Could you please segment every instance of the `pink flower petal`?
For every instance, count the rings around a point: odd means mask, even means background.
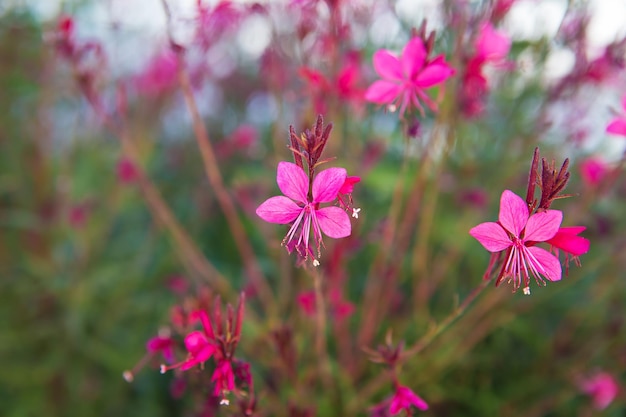
[[[476,226],[469,231],[470,235],[477,239],[489,252],[499,252],[511,246],[512,243],[506,231],[498,223],[492,222],[486,222]]]
[[[385,50],[378,50],[373,57],[373,64],[376,71],[380,76],[382,78],[388,80],[395,80],[400,81],[403,79],[402,68],[399,59],[389,51]]]
[[[351,233],[351,225],[350,220],[345,211],[340,208],[335,206],[327,207],[315,211],[316,218],[323,233],[332,238],[341,238],[349,236]]]
[[[589,240],[577,235],[583,231],[585,227],[580,226],[576,227],[570,227],[560,228],[554,237],[545,242],[554,247],[569,253],[575,256],[579,256],[588,252],[590,244]]]
[[[198,331],[193,331],[185,337],[184,341],[186,348],[190,353],[194,354],[200,350],[205,346],[208,342],[205,336],[202,332]]]
[[[615,119],[607,126],[606,131],[608,133],[619,135],[626,136],[626,119]]]
[[[403,50],[401,60],[402,68],[406,77],[411,80],[414,80],[417,75],[423,68],[427,54],[421,38],[415,37],[409,41]]]
[[[350,194],[352,193],[354,189],[354,185],[360,182],[360,177],[356,176],[348,176],[350,177],[346,177],[346,179],[339,191],[340,194]]]
[[[509,190],[505,190],[502,194],[500,204],[499,220],[501,225],[507,230],[519,238],[520,233],[524,228],[528,219],[529,215],[528,207],[524,200]]]
[[[373,83],[366,91],[364,96],[367,101],[372,102],[378,104],[387,104],[391,103],[395,100],[402,90],[402,86],[398,84],[388,81],[380,80]]]
[[[347,175],[347,171],[343,168],[329,168],[318,173],[313,182],[312,190],[313,202],[318,203],[330,202],[335,200],[339,191],[345,182]]]
[[[497,62],[503,60],[509,52],[511,45],[511,39],[504,33],[496,31],[491,24],[487,23],[481,27],[480,34],[476,42],[477,55],[486,60]]]
[[[622,107],[626,112],[626,93],[622,98],[622,103],[621,101]]]
[[[553,255],[544,249],[540,248],[536,246],[526,248],[531,253],[541,266],[543,268],[537,268],[538,272],[545,276],[548,280],[553,281],[557,281],[561,280],[562,270],[561,265],[558,259]]]
[[[562,212],[558,210],[546,210],[548,211],[535,213],[528,219],[525,230],[524,241],[531,241],[542,242],[552,238],[557,232],[562,221]]]
[[[441,83],[454,74],[455,70],[447,65],[435,65],[431,64],[424,69],[415,79],[416,84],[420,87],[427,88],[435,85]]]
[[[287,224],[295,220],[302,210],[298,205],[288,198],[283,196],[276,196],[268,199],[257,208],[256,213],[260,218],[268,222],[278,224]]]
[[[307,176],[302,169],[295,164],[290,162],[285,162],[283,161],[278,164],[277,173],[277,183],[282,193],[288,197],[299,202],[307,202],[307,197],[309,186],[309,181]]]

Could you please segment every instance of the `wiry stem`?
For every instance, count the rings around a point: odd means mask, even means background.
[[[237,209],[226,188],[218,166],[216,157],[210,141],[208,133],[200,115],[192,89],[188,73],[185,64],[182,48],[174,48],[178,58],[178,80],[187,106],[192,116],[194,133],[202,158],[207,177],[219,204],[226,218],[228,225],[240,254],[247,274],[253,283],[261,301],[267,311],[272,311],[275,306],[272,292],[257,263],[256,258],[237,213]],[[167,16],[168,28],[171,23],[171,16],[167,3],[163,0],[163,5]],[[170,36],[171,43],[174,44]]]
[[[323,385],[327,387],[329,386],[330,366],[327,349],[326,328],[326,324],[327,320],[326,315],[326,308],[322,285],[322,277],[319,268],[315,268],[313,272],[316,312],[316,334],[315,345],[317,356],[319,361],[321,378]]]

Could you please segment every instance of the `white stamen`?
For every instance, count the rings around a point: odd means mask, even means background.
[[[394,104],[389,104],[387,107],[388,111],[392,113],[396,111],[397,110],[397,106]]]
[[[353,208],[352,211],[352,217],[358,219],[359,217],[359,213],[361,210],[361,208]]]
[[[125,380],[129,383],[131,383],[134,379],[134,377],[131,371],[126,370],[126,371],[123,372],[123,376],[124,380]]]
[[[320,263],[317,259],[314,259],[313,262],[313,266],[317,267],[318,265],[319,267]]]
[[[224,398],[223,397],[220,401],[220,405],[228,405],[230,404],[228,399]]]
[[[161,374],[165,374],[167,370],[167,366],[163,364],[160,367],[160,372]]]
[[[523,291],[524,295],[529,295],[531,294],[530,287],[526,286],[528,287],[523,288]]]

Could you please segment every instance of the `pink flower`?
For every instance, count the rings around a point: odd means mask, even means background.
[[[581,162],[580,167],[580,172],[583,182],[588,186],[596,186],[601,183],[606,176],[609,171],[609,168],[606,163],[602,159],[595,157],[590,157]]]
[[[599,410],[602,410],[609,406],[610,404],[615,398],[619,392],[619,387],[617,382],[613,376],[606,372],[601,372],[589,378],[584,380],[580,384],[580,389],[585,393],[592,397],[595,408]]]
[[[232,368],[230,360],[223,360],[219,361],[213,373],[211,380],[215,384],[214,389],[214,396],[223,398],[227,393],[235,389],[235,377]]]
[[[587,228],[583,226],[574,226],[570,227],[565,227],[559,228],[556,234],[550,239],[545,242],[549,244],[553,247],[564,251],[576,257],[588,252],[590,244],[589,240],[578,235]]]
[[[161,336],[157,336],[147,341],[146,347],[147,351],[152,354],[158,353],[160,352],[165,360],[169,363],[173,362],[174,358],[174,354],[173,350],[174,346],[174,342],[172,338],[168,337]]]
[[[129,158],[122,157],[118,162],[116,166],[118,180],[124,184],[128,184],[132,183],[137,180],[139,174],[137,169],[133,162]]]
[[[412,405],[422,411],[429,409],[427,403],[409,388],[404,386],[398,386],[389,406],[389,412],[393,415],[397,414],[404,409],[410,415]]]
[[[346,170],[342,168],[330,168],[320,172],[315,178],[311,187],[309,179],[303,170],[294,163],[280,162],[277,169],[277,183],[284,196],[271,197],[259,206],[256,211],[257,215],[264,220],[271,223],[282,224],[294,222],[283,241],[290,253],[295,247],[302,258],[307,258],[308,254],[312,252],[309,246],[311,229],[319,258],[322,242],[322,232],[332,238],[341,238],[351,235],[351,225],[348,215],[341,208],[334,206],[320,208],[320,204],[334,201],[346,179]]]
[[[135,79],[135,83],[138,90],[143,94],[155,96],[163,93],[169,90],[175,85],[177,81],[178,61],[175,53],[171,50],[167,49],[152,58],[142,73]]]
[[[525,295],[530,293],[529,283],[531,274],[539,285],[546,285],[542,276],[551,281],[560,281],[562,272],[561,266],[557,258],[544,249],[534,246],[536,243],[548,241],[556,235],[562,220],[562,212],[557,210],[548,210],[530,215],[528,207],[524,200],[509,190],[505,190],[502,194],[500,204],[499,221],[482,223],[471,229],[469,233],[475,238],[491,253],[507,250],[506,257],[502,272],[496,282],[497,286],[504,277],[513,282],[515,291],[523,284]]]
[[[606,132],[617,135],[626,136],[626,94],[622,99],[622,105],[624,112],[620,115],[611,121],[606,128]]]
[[[428,96],[424,90],[443,82],[455,73],[454,69],[446,63],[443,56],[439,56],[432,60],[428,60],[426,49],[421,38],[415,37],[408,42],[403,51],[401,57],[398,57],[388,50],[380,50],[375,53],[373,59],[374,68],[382,79],[375,82],[365,92],[365,100],[378,104],[396,105],[399,101],[401,116],[411,106],[415,106],[423,116],[424,110],[419,100],[423,100],[431,110],[436,111],[436,105]]]
[[[480,59],[484,62],[500,63],[504,61],[510,50],[511,46],[511,40],[505,33],[496,31],[490,23],[485,23],[481,26],[479,35],[476,41],[476,57]]]

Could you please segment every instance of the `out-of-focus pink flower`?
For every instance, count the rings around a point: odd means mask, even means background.
[[[218,362],[211,378],[211,380],[214,384],[214,396],[224,399],[229,392],[235,389],[235,379],[230,360],[224,359]]]
[[[277,171],[277,183],[284,196],[271,197],[259,206],[256,211],[257,215],[264,220],[271,223],[282,224],[293,223],[283,242],[291,254],[294,247],[303,258],[307,258],[311,251],[309,247],[310,236],[312,230],[314,243],[317,248],[317,256],[320,257],[320,249],[322,242],[322,232],[332,238],[340,238],[349,236],[351,232],[351,226],[349,216],[340,207],[334,206],[320,208],[320,204],[335,201],[339,191],[346,179],[346,170],[342,168],[330,168],[320,172],[315,178],[309,194],[309,179],[303,170],[294,163],[286,162],[280,162]]]
[[[168,288],[175,294],[182,295],[186,293],[189,287],[188,282],[183,276],[179,275],[173,275],[168,278],[166,284]]]
[[[409,41],[404,48],[400,57],[387,50],[380,50],[375,53],[373,59],[374,68],[382,79],[374,82],[365,93],[365,100],[382,105],[398,106],[401,117],[409,107],[416,107],[423,116],[425,112],[419,100],[423,101],[431,110],[436,111],[436,103],[428,97],[425,90],[443,82],[454,74],[455,70],[445,62],[444,57],[440,55],[432,60],[428,60],[427,51],[421,38],[415,37]]]
[[[513,281],[515,291],[523,284],[525,294],[530,294],[530,276],[534,277],[538,284],[545,285],[544,277],[550,281],[560,281],[562,273],[561,266],[558,259],[547,250],[534,246],[537,243],[547,241],[555,236],[560,226],[562,219],[562,212],[557,210],[548,210],[530,215],[528,207],[524,200],[509,190],[505,190],[502,194],[500,204],[499,221],[482,223],[471,229],[469,233],[481,243],[488,251],[494,253],[507,250],[503,273],[496,282],[496,286],[505,278]]]
[[[472,117],[480,115],[484,109],[484,103],[485,97],[488,92],[488,83],[486,78],[483,74],[483,69],[485,65],[490,64],[498,66],[503,66],[506,62],[505,60],[510,50],[511,44],[511,39],[503,32],[496,31],[490,23],[487,22],[482,24],[475,42],[475,50],[474,55],[469,58],[466,65],[460,92],[461,109],[466,116]]]
[[[172,363],[174,360],[174,354],[173,350],[174,346],[174,342],[172,338],[163,336],[157,336],[148,340],[146,344],[146,348],[149,353],[153,354],[157,353],[161,353],[163,357],[168,363]]]
[[[497,0],[494,6],[492,14],[495,20],[499,20],[503,18],[508,12],[513,5],[517,0]]]
[[[355,309],[354,304],[344,299],[341,290],[334,288],[329,292],[328,302],[331,313],[336,320],[342,320],[352,315]],[[298,304],[306,316],[314,316],[316,312],[316,296],[314,291],[307,291],[298,295],[297,300],[296,300]]]
[[[135,80],[135,84],[140,93],[151,95],[158,95],[167,91],[173,87],[177,81],[178,61],[175,53],[171,50],[167,49],[151,59],[146,67],[140,75]]]
[[[202,0],[196,0],[197,17],[196,40],[205,49],[210,47],[219,37],[238,29],[239,23],[244,16],[244,11],[239,7],[229,0],[221,0],[213,7],[208,5]]]
[[[479,35],[476,41],[476,57],[486,62],[497,63],[504,61],[510,50],[511,46],[511,40],[509,36],[502,32],[496,31],[490,23],[484,23],[480,29]]]
[[[70,207],[68,215],[68,221],[71,227],[78,229],[83,227],[87,220],[88,214],[88,207],[84,204],[78,204]]]
[[[595,157],[590,157],[581,162],[580,167],[580,171],[581,177],[584,183],[588,186],[596,186],[601,183],[606,176],[609,171],[609,167],[601,158]]]
[[[610,122],[606,128],[606,132],[617,135],[626,136],[626,94],[622,99],[622,104],[623,112]]]
[[[136,167],[132,161],[128,158],[122,157],[118,162],[116,166],[117,176],[119,181],[124,184],[128,184],[132,183],[136,181],[138,177],[138,171]]]
[[[619,392],[619,385],[613,376],[606,372],[600,372],[580,382],[580,389],[586,394],[591,396],[596,409],[602,410],[609,406],[611,402],[615,399]]]
[[[422,411],[428,410],[428,404],[408,387],[399,385],[396,389],[395,393],[391,400],[389,411],[392,415],[398,414],[401,410],[405,410],[411,416],[411,407],[413,406]]]

